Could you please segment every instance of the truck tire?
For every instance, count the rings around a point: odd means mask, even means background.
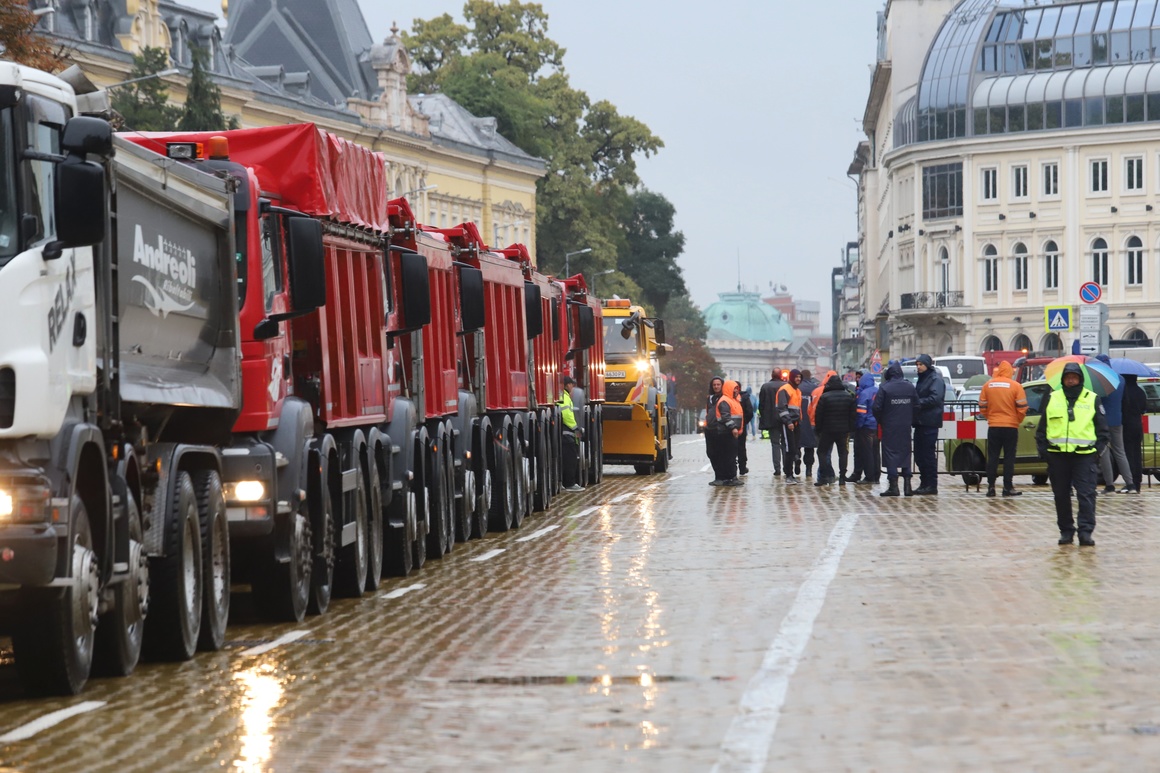
[[[150,614],[146,619],[144,647],[148,656],[155,660],[181,661],[193,658],[200,635],[204,589],[202,585],[203,565],[200,522],[195,488],[188,472],[178,471],[173,497],[165,525],[163,554],[150,560],[151,598]]]
[[[198,647],[204,651],[219,651],[224,645],[229,614],[231,585],[229,528],[225,502],[220,475],[215,471],[199,471],[193,476],[197,494],[203,553],[203,612]]]
[[[366,585],[368,557],[368,514],[366,478],[359,464],[355,490],[348,492],[344,492],[342,498],[344,509],[352,516],[355,527],[355,538],[349,545],[341,546],[341,539],[345,518],[336,518],[334,526],[335,544],[338,548],[335,563],[335,589],[340,596],[356,598],[362,595]]]
[[[431,454],[430,479],[428,488],[429,496],[429,531],[426,538],[426,557],[433,560],[441,558],[449,550],[448,529],[449,519],[448,515],[450,502],[445,465],[445,455],[442,450]]]
[[[456,541],[457,500],[456,493],[456,480],[453,457],[453,449],[449,438],[444,447],[444,463],[445,483],[447,496],[444,510],[447,536],[447,545],[446,552],[449,553],[453,551]]]
[[[472,538],[483,538],[488,533],[490,510],[493,494],[493,479],[491,471],[484,460],[479,470],[476,503],[472,521]]]
[[[391,576],[401,577],[409,575],[413,568],[412,552],[415,540],[416,496],[409,481],[404,481],[404,486],[392,499],[388,509],[388,521],[384,529],[384,571]]]
[[[598,485],[603,479],[603,467],[604,461],[603,440],[602,409],[598,405],[595,409],[596,417],[593,423],[593,442],[595,461],[595,481]]]
[[[645,464],[634,464],[634,470],[637,475],[648,475],[652,473],[653,469],[653,465],[650,462]]]
[[[513,434],[511,438],[512,460],[511,467],[513,475],[514,493],[512,528],[517,529],[521,527],[528,508],[528,495],[529,461],[525,455],[525,451],[522,441]]]
[[[90,524],[85,507],[79,498],[74,496],[71,503],[72,517],[72,537],[69,564],[71,583],[67,588],[32,589],[23,595],[24,604],[13,638],[18,676],[26,691],[35,695],[74,695],[80,692],[89,678],[93,660],[100,580],[98,562],[94,551]]]
[[[667,448],[658,449],[656,458],[653,466],[655,473],[663,473],[667,472],[669,465],[669,458]]]
[[[313,555],[311,526],[308,515],[300,507],[291,515],[290,530],[289,560],[283,564],[274,558],[272,549],[265,551],[265,558],[255,572],[252,581],[255,608],[260,615],[269,619],[291,622],[301,622],[304,618],[309,604],[312,586]]]
[[[510,450],[497,442],[495,450],[496,462],[492,482],[492,499],[489,511],[489,530],[505,532],[511,529],[515,507],[515,478]]]
[[[148,562],[142,542],[142,529],[138,505],[132,494],[128,492],[126,506],[129,535],[129,573],[127,578],[112,588],[113,605],[105,615],[100,618],[96,634],[93,672],[102,676],[127,676],[133,671],[140,658],[149,599],[149,577]]]
[[[547,432],[545,424],[539,422],[536,424],[535,441],[534,490],[533,507],[536,512],[547,511],[551,506],[550,479],[548,466],[549,452],[547,446]]]
[[[425,483],[415,492],[416,512],[416,526],[415,539],[411,542],[412,563],[415,570],[419,570],[424,566],[427,556],[427,535],[430,531],[429,522],[431,507],[430,491]],[[420,523],[427,527],[426,532],[419,528]]]
[[[311,513],[311,533],[317,537],[312,540],[312,550],[311,588],[307,610],[310,615],[320,615],[326,612],[332,597],[335,571],[335,526],[334,505],[330,492],[328,478],[325,467],[320,477],[317,512]]]
[[[376,590],[381,581],[383,572],[383,521],[382,492],[378,465],[372,457],[364,465],[366,479],[368,523],[367,536],[367,546],[368,558],[365,590],[372,592]]]

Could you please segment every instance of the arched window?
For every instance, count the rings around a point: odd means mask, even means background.
[[[1059,335],[1055,333],[1049,333],[1044,336],[1040,347],[1042,351],[1057,352],[1063,352],[1063,346],[1062,341]]]
[[[1048,240],[1044,246],[1044,288],[1047,290],[1058,290],[1059,286],[1059,251],[1057,243],[1052,240]]]
[[[1012,340],[1011,349],[1015,350],[1024,351],[1022,350],[1030,351],[1032,347],[1032,343],[1029,337],[1024,334],[1017,334]]]
[[[1029,259],[1026,246],[1021,242],[1017,242],[1013,248],[1014,278],[1014,286],[1016,291],[1026,291],[1028,288],[1028,265]]]
[[[1144,253],[1143,244],[1140,238],[1136,236],[1131,236],[1127,242],[1127,286],[1141,286],[1143,283],[1143,277]]]
[[[983,262],[983,289],[984,293],[996,293],[998,290],[998,266],[999,262],[997,248],[993,245],[989,244],[984,247],[983,253],[984,257]]]
[[[1137,328],[1128,331],[1125,335],[1126,340],[1141,341],[1148,340],[1145,332]]]
[[[950,260],[947,247],[939,247],[938,256],[941,279],[942,306],[948,305],[946,296],[950,289]]]
[[[982,347],[982,351],[995,351],[1003,349],[1002,341],[997,336],[991,335],[983,339]]]
[[[1092,243],[1092,250],[1091,254],[1092,260],[1092,280],[1102,287],[1106,287],[1108,283],[1109,272],[1108,255],[1108,250],[1106,241],[1101,238],[1097,238]]]

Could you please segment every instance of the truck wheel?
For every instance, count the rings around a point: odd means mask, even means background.
[[[320,483],[320,491],[318,512],[312,514],[311,534],[318,537],[312,541],[313,554],[311,576],[311,589],[307,612],[313,615],[320,615],[326,612],[332,597],[335,571],[335,527],[334,508],[324,468]]]
[[[354,490],[343,494],[343,505],[348,515],[352,515],[355,528],[354,541],[342,547],[341,540],[346,515],[335,519],[335,544],[338,548],[335,565],[335,588],[340,595],[347,597],[361,597],[366,585],[368,556],[367,533],[367,501],[366,480],[360,465]]]
[[[427,536],[430,532],[431,502],[430,492],[425,484],[415,493],[416,511],[416,524],[415,539],[411,542],[412,558],[412,563],[415,570],[421,569],[424,565],[427,557]],[[421,522],[427,527],[425,532],[418,527]]]
[[[203,551],[203,612],[198,647],[204,651],[219,651],[224,645],[229,614],[231,585],[229,529],[223,490],[219,474],[215,471],[203,471],[195,474],[195,484],[197,492]]]
[[[602,412],[598,411],[593,430],[594,436],[593,441],[595,462],[596,482],[598,485],[603,479],[603,466],[604,462],[603,441]]]
[[[175,484],[173,499],[166,522],[163,555],[150,560],[151,589],[151,613],[146,619],[144,648],[151,659],[176,661],[189,660],[195,653],[201,629],[203,587],[201,583],[203,568],[201,533],[196,493],[189,472],[180,471]]]
[[[456,540],[456,522],[457,518],[456,503],[456,479],[453,458],[452,447],[449,439],[445,446],[444,459],[445,485],[447,494],[444,507],[447,541],[446,553],[453,551]]]
[[[512,520],[516,505],[515,500],[515,477],[512,465],[512,458],[510,450],[497,445],[496,451],[497,455],[492,487],[492,499],[489,511],[489,530],[506,532],[512,528]]]
[[[528,484],[530,463],[525,454],[524,448],[520,440],[513,435],[511,439],[513,483],[515,490],[512,524],[512,528],[520,528],[526,514],[528,503]]]
[[[413,567],[412,554],[412,547],[415,541],[416,504],[416,496],[409,482],[404,481],[404,486],[397,495],[392,497],[391,503],[388,507],[388,522],[385,527],[384,536],[384,571],[391,576],[406,576],[411,573]]]
[[[547,432],[543,424],[537,424],[535,448],[534,483],[534,497],[533,505],[535,511],[540,512],[548,510],[551,503],[550,486],[548,466]]]
[[[480,538],[486,536],[488,530],[490,510],[493,494],[493,479],[491,470],[484,465],[479,479],[480,483],[477,492],[477,499],[472,521],[472,538]]]
[[[312,575],[312,534],[308,514],[299,509],[292,516],[291,529],[290,560],[282,563],[273,558],[272,549],[252,577],[252,585],[255,606],[260,614],[271,619],[290,622],[300,622],[304,619],[310,599]]]
[[[372,592],[376,590],[382,579],[383,567],[383,519],[382,496],[378,467],[372,458],[364,469],[366,474],[367,506],[368,515],[367,548],[368,558],[365,590]]]
[[[100,620],[96,634],[94,657],[94,672],[103,676],[127,676],[133,671],[140,658],[149,599],[149,580],[148,561],[142,543],[142,530],[138,505],[130,492],[126,505],[129,535],[129,572],[127,578],[113,587],[113,606]]]
[[[635,464],[634,467],[635,473],[638,475],[648,475],[652,473],[652,464]]]
[[[29,590],[23,597],[26,603],[13,636],[17,670],[21,683],[28,692],[38,695],[75,695],[84,687],[92,667],[100,582],[98,562],[93,548],[91,530],[86,509],[78,496],[71,501],[72,519],[72,539],[69,560],[70,585],[65,589],[51,588]]]
[[[431,559],[439,559],[449,550],[447,529],[448,523],[447,511],[449,505],[446,473],[443,452],[435,452],[432,457],[429,491],[429,531],[426,538],[426,558]]]
[[[459,504],[456,509],[456,540],[465,543],[471,538],[475,527],[475,518],[478,507],[478,494],[475,473],[470,464],[471,460],[464,460],[464,482],[462,494],[457,500]]]
[[[667,448],[663,449],[658,449],[656,458],[653,466],[656,473],[663,473],[667,472],[669,465],[669,458]]]

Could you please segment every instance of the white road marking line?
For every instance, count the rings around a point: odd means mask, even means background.
[[[600,510],[602,506],[594,506],[586,509],[576,514],[569,516],[569,517],[574,519],[588,516]]]
[[[835,576],[841,559],[859,519],[859,515],[847,513],[835,526],[826,545],[800,589],[793,605],[783,620],[778,633],[766,654],[760,670],[752,677],[741,700],[739,712],[733,720],[722,744],[719,759],[712,771],[752,771],[756,773],[764,770],[787,692],[788,684],[811,637],[814,623],[824,603],[829,585]]]
[[[552,531],[561,528],[557,525],[551,525],[516,540],[519,543],[531,541],[551,532]]]
[[[699,470],[699,472],[706,472],[710,470],[712,466],[711,463],[708,463]]]
[[[308,635],[309,631],[299,630],[290,632],[268,643],[246,649],[239,653],[241,657],[254,656],[263,654],[278,647],[291,643]]]
[[[695,440],[684,441],[676,445],[681,446],[698,443],[704,442],[700,439],[693,439]]]
[[[667,484],[685,477],[684,475],[677,475],[647,486],[643,486],[642,490],[652,490]]]
[[[470,560],[474,562],[481,562],[489,560],[505,552],[505,549],[494,549],[471,559]]]
[[[39,733],[75,716],[102,708],[107,705],[107,701],[84,701],[74,706],[52,712],[14,729],[0,736],[0,744],[8,744],[29,739]]]
[[[670,477],[666,482],[672,482],[686,477],[686,475],[682,474],[683,475],[678,475]]]
[[[634,496],[636,492],[628,492],[630,493],[623,494],[612,499],[610,503],[620,503]]]
[[[380,596],[383,599],[396,599],[410,592],[420,590],[426,588],[425,584],[418,583],[410,586],[396,589]]]

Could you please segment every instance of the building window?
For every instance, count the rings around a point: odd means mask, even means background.
[[[1028,287],[1028,258],[1026,246],[1022,243],[1016,243],[1013,248],[1014,274],[1015,291],[1027,291]]]
[[[1057,197],[1059,194],[1059,163],[1051,162],[1042,165],[1042,177],[1043,185],[1042,192],[1044,197]]]
[[[1108,192],[1108,163],[1107,159],[1095,159],[1090,161],[1090,184],[1089,189],[1091,193],[1104,193]]]
[[[1102,287],[1108,285],[1108,253],[1106,241],[1101,238],[1097,238],[1092,245],[1092,280]]]
[[[923,167],[923,219],[935,219],[961,216],[963,211],[962,194],[962,162]]]
[[[1142,157],[1130,157],[1124,159],[1125,167],[1125,190],[1131,192],[1144,192],[1144,161]]]
[[[1144,253],[1142,241],[1137,236],[1131,236],[1127,243],[1127,284],[1130,286],[1139,286],[1143,284],[1143,263]]]
[[[1025,165],[1012,166],[1012,196],[1016,199],[1025,199],[1029,196],[1028,173],[1028,167]]]
[[[997,168],[986,168],[982,170],[982,199],[985,201],[995,201],[999,199],[998,189]]]
[[[1045,259],[1044,287],[1048,290],[1057,290],[1059,287],[1059,253],[1057,244],[1053,241],[1049,241],[1044,245]]]
[[[983,272],[984,270],[983,283],[983,289],[985,293],[996,293],[998,290],[998,266],[999,262],[997,250],[993,245],[987,245],[984,249]]]

